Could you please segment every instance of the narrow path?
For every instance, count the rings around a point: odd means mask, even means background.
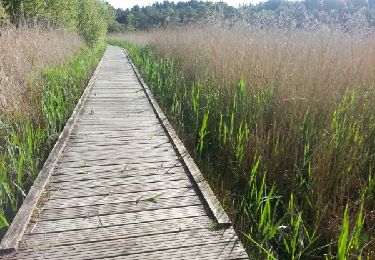
[[[214,229],[213,218],[208,207],[198,191],[197,186],[189,177],[172,146],[131,66],[121,48],[109,46],[105,54],[95,82],[63,153],[58,162],[43,197],[40,211],[34,214],[20,243],[18,251],[7,257],[17,259],[115,259],[247,259],[247,256],[232,227]]]

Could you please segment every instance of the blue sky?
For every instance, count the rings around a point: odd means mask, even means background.
[[[124,9],[133,7],[135,5],[143,6],[151,4],[158,1],[154,0],[137,0],[139,1],[131,0],[105,0],[108,2],[113,6],[116,8],[120,8]],[[239,5],[252,3],[255,4],[261,1],[259,0],[223,0],[230,5],[236,7],[240,6]],[[180,1],[175,0],[174,3],[178,2]],[[160,3],[164,0],[159,0]],[[217,1],[212,1],[215,2],[219,2]]]

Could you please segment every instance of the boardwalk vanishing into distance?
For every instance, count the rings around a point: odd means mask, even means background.
[[[3,249],[18,247],[16,251],[3,255],[3,258],[16,259],[172,259],[248,259],[247,255],[225,214],[205,182],[196,171],[196,166],[181,152],[181,143],[173,143],[173,137],[164,123],[148,94],[123,50],[118,47],[109,46],[92,80],[93,84],[77,115],[66,142],[51,171],[49,180],[40,197],[37,205],[24,205],[15,221],[22,224],[21,220],[26,221],[24,233],[19,224],[11,227],[2,243]],[[29,219],[21,214],[27,215],[27,210],[31,211]]]

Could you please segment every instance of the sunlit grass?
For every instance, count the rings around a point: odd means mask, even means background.
[[[363,38],[359,35],[349,36],[336,32],[330,34],[298,32],[291,34],[258,32],[243,36],[244,31],[215,30],[199,28],[195,31],[191,29],[140,34],[141,42],[153,44],[149,47],[113,40],[108,42],[125,47],[145,78],[159,103],[173,123],[180,135],[229,213],[237,229],[244,234],[242,238],[251,253],[259,258],[299,259],[314,258],[356,258],[362,255],[370,257],[374,255],[374,207],[375,125],[374,74],[375,56],[370,55],[374,50],[374,37]],[[253,38],[252,49],[243,41]],[[341,50],[343,46],[350,46],[351,50]],[[131,35],[129,39],[134,41],[138,36]]]
[[[12,69],[8,69],[9,77],[14,79],[14,87],[18,83],[20,92],[2,92],[2,96],[10,96],[18,93],[19,96],[12,97],[12,101],[3,106],[0,115],[0,196],[1,200],[0,211],[0,221],[1,235],[3,235],[17,211],[38,173],[45,159],[64,126],[81,95],[91,75],[103,53],[105,46],[101,45],[91,49],[82,46],[60,60],[60,66],[57,60],[47,57],[41,61],[39,56],[35,61],[38,68],[30,71],[26,68],[18,67],[25,72],[18,74]],[[40,38],[48,33],[38,32],[36,36]],[[8,90],[7,86],[0,84],[1,90]],[[56,36],[57,32],[51,32],[51,37]],[[12,68],[16,68],[20,64],[15,63]],[[27,81],[22,77],[33,78]],[[46,55],[51,52],[40,51]],[[30,30],[27,34],[32,34],[33,29]],[[53,60],[53,64],[45,60]],[[27,42],[22,47],[27,48]],[[20,52],[20,58],[24,57]],[[15,30],[16,34],[21,33]]]

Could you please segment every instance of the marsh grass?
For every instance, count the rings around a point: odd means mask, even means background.
[[[0,229],[0,235],[4,234],[36,177],[46,157],[64,126],[98,62],[102,56],[105,46],[101,45],[91,49],[84,46],[82,40],[74,33],[55,31],[42,31],[37,28],[1,28],[0,45],[1,50],[0,57],[2,61],[0,65],[0,91],[1,100],[0,123]]]
[[[33,98],[40,96],[38,86],[35,81],[40,71],[44,68],[56,65],[77,52],[84,44],[83,39],[75,33],[70,32],[63,30],[54,30],[38,26],[29,26],[23,25],[17,28],[10,26],[0,26],[0,114],[7,117],[11,113],[13,117],[20,117],[27,118],[30,116],[38,116],[38,109],[34,109],[34,102]]]
[[[340,32],[316,32],[254,31],[241,26],[237,28],[207,27],[166,30],[144,33],[132,33],[115,38],[129,41],[114,40],[108,41],[126,48],[146,79],[157,100],[173,123],[180,135],[229,213],[249,251],[258,258],[283,259],[340,258],[374,257],[374,219],[375,113],[375,70],[375,37],[372,33],[351,35]]]

